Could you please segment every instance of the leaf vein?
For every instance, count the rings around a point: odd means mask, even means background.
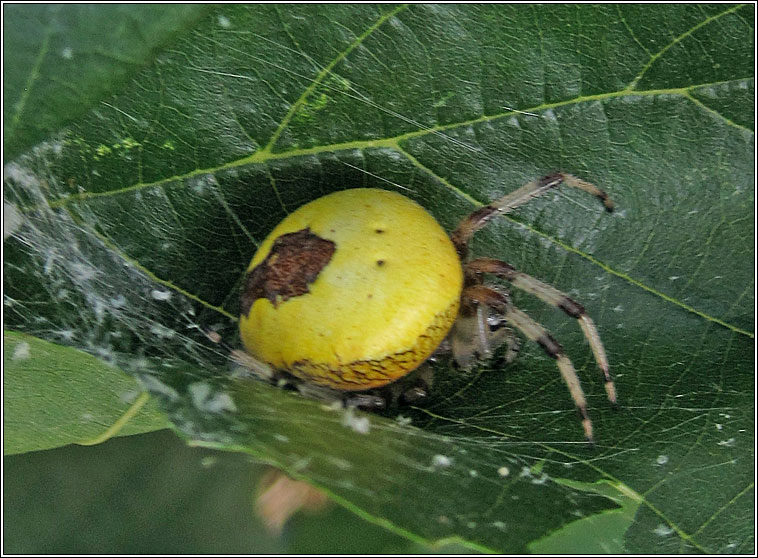
[[[117,435],[126,425],[140,410],[147,402],[150,397],[149,392],[142,392],[135,402],[108,428],[100,435],[91,439],[77,442],[77,444],[87,446],[100,444]]]
[[[699,29],[715,21],[724,16],[735,12],[745,5],[737,5],[725,11],[707,18],[673,39],[672,41],[652,56],[642,68],[640,72],[628,86],[628,90],[633,90],[645,74],[652,66],[662,56],[670,49],[691,35]]]
[[[48,52],[50,39],[52,32],[48,27],[45,34],[33,67],[30,72],[26,84],[16,105],[16,109],[10,124],[6,137],[10,137],[16,129],[34,84],[39,77],[42,63]]]
[[[628,274],[615,269],[591,255],[584,252],[527,224],[518,221],[507,215],[502,217],[511,222],[519,225],[555,244],[567,251],[580,256],[607,272],[624,280],[666,301],[695,314],[707,320],[754,339],[754,334],[701,311],[636,279]],[[461,190],[443,178],[436,175],[410,154],[401,148],[398,149],[415,165],[437,179],[445,186],[478,207],[487,204],[478,200]]]
[[[335,57],[327,66],[323,68],[311,83],[303,92],[298,100],[291,105],[290,109],[274,132],[266,145],[262,150],[269,153],[296,113],[318,86],[328,75],[332,73],[332,69],[356,48],[361,44],[376,30],[387,21],[405,9],[408,5],[402,5],[397,7],[393,10],[383,15],[371,26],[359,36],[344,50]]]

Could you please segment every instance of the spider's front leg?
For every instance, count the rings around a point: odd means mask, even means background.
[[[462,297],[462,305],[471,307],[477,305],[485,305],[500,311],[507,322],[522,333],[529,339],[539,344],[548,355],[554,359],[575,404],[581,415],[585,437],[589,443],[594,443],[592,423],[588,414],[585,396],[573,365],[569,358],[565,355],[561,346],[546,329],[512,304],[506,295],[484,285],[472,285],[464,290]]]
[[[468,244],[475,233],[482,228],[495,216],[506,214],[520,206],[552,189],[563,185],[583,190],[599,198],[608,212],[614,211],[614,204],[606,193],[592,184],[567,173],[558,172],[530,182],[518,189],[478,209],[469,215],[450,235],[461,260],[465,261],[468,251]]]

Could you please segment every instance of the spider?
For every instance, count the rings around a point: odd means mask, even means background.
[[[572,363],[554,336],[513,304],[508,291],[485,281],[491,275],[558,308],[578,321],[601,371],[608,399],[616,406],[616,394],[605,351],[596,328],[581,305],[557,289],[495,258],[469,258],[469,244],[474,234],[495,217],[509,212],[559,185],[581,189],[599,198],[610,213],[614,205],[604,191],[568,173],[554,173],[529,183],[468,215],[449,236],[433,217],[417,203],[397,193],[378,189],[349,189],[333,193],[306,204],[285,218],[260,245],[245,274],[241,297],[240,335],[247,355],[236,354],[257,376],[313,394],[337,394],[346,405],[380,409],[384,404],[376,390],[403,384],[397,380],[416,376],[415,384],[399,396],[406,402],[424,397],[428,383],[422,364],[441,353],[449,351],[459,368],[468,369],[478,360],[490,357],[502,344],[506,346],[505,362],[515,359],[519,345],[514,329],[536,343],[554,360],[580,414],[586,440],[593,443],[593,429],[582,388]]]

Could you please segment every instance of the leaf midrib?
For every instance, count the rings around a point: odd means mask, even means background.
[[[545,103],[524,109],[512,109],[492,115],[485,115],[477,118],[444,125],[435,126],[380,139],[350,141],[275,152],[268,149],[260,149],[251,155],[211,167],[198,169],[149,182],[139,182],[125,187],[104,192],[81,192],[51,201],[47,205],[52,208],[56,208],[90,199],[117,195],[154,187],[158,187],[187,180],[197,176],[216,173],[247,165],[266,164],[272,161],[349,150],[359,150],[384,147],[394,149],[408,156],[400,144],[405,141],[483,123],[488,123],[526,113],[535,113],[568,106],[575,106],[586,103],[630,96],[679,95],[702,109],[719,116],[726,124],[754,135],[754,130],[733,122],[690,95],[696,89],[749,81],[755,78],[749,77],[700,84],[679,88],[669,88],[650,90],[635,90],[627,89],[611,92],[577,97],[573,99],[550,103]],[[22,209],[35,210],[36,205]]]
[[[755,78],[749,77],[684,87],[647,90],[634,89],[649,68],[674,45],[690,36],[697,30],[726,15],[736,12],[745,5],[739,4],[705,19],[682,33],[650,57],[638,74],[625,89],[613,92],[580,96],[576,98],[552,103],[546,103],[525,109],[513,110],[450,124],[430,127],[389,138],[375,140],[353,141],[278,152],[273,151],[276,142],[292,118],[308,97],[333,72],[333,68],[387,21],[408,7],[401,5],[382,15],[350,44],[333,58],[329,64],[323,67],[290,108],[264,147],[251,155],[210,168],[199,169],[148,183],[141,182],[116,190],[100,193],[81,193],[50,202],[50,207],[63,207],[90,199],[127,193],[151,187],[159,187],[183,181],[198,175],[210,174],[245,165],[265,164],[271,161],[336,151],[386,147],[397,151],[423,171],[436,179],[447,188],[476,206],[481,206],[486,203],[470,196],[423,165],[401,146],[401,142],[433,134],[443,135],[445,131],[498,120],[526,112],[535,113],[557,108],[632,96],[678,95],[688,100],[700,109],[719,116],[726,124],[751,134],[755,131],[733,122],[696,99],[691,92],[699,88],[746,81]],[[550,241],[562,249],[580,256],[600,269],[652,294],[667,302],[747,337],[754,338],[754,334],[694,308],[591,256],[531,226],[521,223],[528,230]],[[124,254],[109,242],[109,247],[150,275],[152,279],[172,289],[198,300],[206,306],[228,316],[222,309],[211,305],[180,289],[169,281],[162,280]],[[106,238],[98,234],[100,238],[107,242]]]
[[[354,141],[276,152],[260,150],[251,155],[213,167],[201,169],[147,183],[142,182],[107,192],[93,193],[85,192],[50,202],[50,207],[57,208],[98,198],[126,194],[148,188],[159,187],[182,182],[196,176],[217,173],[240,166],[266,164],[272,161],[346,150],[362,150],[372,148],[387,148],[395,150],[424,172],[432,176],[446,188],[478,207],[487,203],[471,196],[424,166],[400,145],[405,141],[460,128],[511,117],[524,112],[539,112],[557,108],[630,96],[678,95],[703,108],[690,94],[691,90],[717,85],[745,81],[752,78],[742,78],[715,83],[699,84],[681,88],[635,91],[627,89],[614,92],[580,97],[564,101],[543,104],[523,110],[510,110],[494,115],[484,116],[466,121],[414,131],[383,139]],[[562,249],[577,255],[609,274],[616,276],[641,289],[702,318],[750,338],[754,338],[754,334],[691,306],[654,288],[628,274],[622,272],[584,252],[527,224],[519,223],[530,231],[550,241]],[[203,301],[173,284],[150,273],[152,280],[201,302],[205,306],[229,317],[227,312]],[[110,242],[108,246],[126,260],[138,266],[145,272],[149,271],[124,254]],[[726,123],[754,134],[754,132],[723,118]],[[512,222],[517,222],[507,216]],[[107,240],[98,234],[101,239]]]

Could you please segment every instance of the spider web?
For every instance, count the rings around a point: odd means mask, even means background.
[[[582,517],[626,514],[623,528],[610,532],[589,524],[618,548],[624,533],[636,548],[727,549],[749,544],[750,534],[734,526],[727,537],[712,533],[721,517],[751,496],[743,479],[750,466],[745,378],[749,378],[750,272],[729,263],[740,255],[746,204],[751,198],[742,148],[752,146],[752,135],[717,118],[705,128],[711,141],[734,146],[731,159],[708,143],[695,146],[701,169],[690,171],[680,143],[656,140],[697,136],[703,108],[677,99],[641,107],[612,89],[602,103],[589,97],[564,106],[539,105],[540,119],[499,108],[499,116],[478,121],[482,108],[464,85],[460,93],[471,107],[451,108],[423,93],[412,95],[401,111],[382,94],[401,97],[395,83],[382,84],[372,48],[392,60],[394,42],[383,33],[397,32],[408,43],[403,24],[420,33],[429,14],[456,26],[457,14],[412,7],[403,18],[369,10],[354,24],[357,28],[339,51],[305,55],[287,26],[232,33],[217,19],[204,32],[206,50],[183,42],[135,85],[54,140],[5,166],[5,195],[21,217],[5,250],[5,326],[85,350],[133,375],[160,403],[181,435],[194,444],[248,453],[318,485],[358,513],[410,537],[431,541],[455,536],[480,549],[518,549]],[[555,165],[554,153],[561,153],[559,163],[581,160],[584,169],[611,178],[622,209],[613,222],[548,197],[518,213],[519,222],[500,220],[478,238],[475,248],[557,285],[585,304],[598,323],[621,391],[623,417],[604,409],[604,394],[578,327],[526,298],[516,300],[559,337],[582,376],[600,443],[589,452],[553,363],[530,345],[506,374],[496,362],[462,376],[441,363],[430,403],[385,417],[352,415],[239,376],[224,352],[205,338],[201,329],[213,329],[234,344],[236,287],[256,244],[288,211],[341,185],[397,188],[425,204],[448,229],[475,206]],[[172,120],[157,108],[169,104],[189,113],[218,145],[181,148],[183,119]],[[268,117],[269,103],[290,91],[306,91],[275,118],[248,121],[234,113],[239,98],[249,99],[255,116]],[[177,90],[207,94],[191,108],[165,88],[165,72],[179,71]],[[730,272],[731,281],[721,283],[708,272],[703,246]],[[704,484],[721,486],[714,498],[692,498]],[[334,9],[332,17],[343,30],[355,14]],[[455,49],[441,49],[453,68],[464,67]],[[351,130],[380,130],[363,141],[352,140]],[[625,134],[638,143],[636,152],[615,139]],[[686,168],[694,187],[677,191]],[[246,29],[247,12],[239,12],[239,29]],[[468,76],[461,69],[450,73],[463,83]],[[620,162],[622,170],[605,167],[606,159]],[[672,330],[686,333],[672,342]],[[690,219],[706,223],[701,232]]]
[[[615,506],[611,501],[554,483],[544,468],[547,463],[571,468],[583,462],[567,454],[544,458],[544,448],[535,447],[535,456],[512,448],[533,443],[514,442],[496,433],[479,440],[457,435],[441,435],[412,426],[412,419],[401,412],[394,419],[345,410],[285,392],[240,374],[223,350],[209,341],[203,332],[206,327],[227,332],[224,315],[211,324],[199,322],[198,316],[208,316],[208,306],[166,285],[132,262],[87,224],[93,216],[49,207],[41,188],[55,186],[56,176],[34,172],[54,167],[61,150],[57,143],[39,145],[32,154],[6,166],[6,196],[26,206],[9,232],[23,256],[6,265],[5,323],[22,328],[26,333],[84,350],[134,376],[161,404],[179,432],[194,445],[246,452],[320,486],[347,505],[357,500],[371,502],[377,516],[398,505],[397,494],[420,503],[411,513],[434,521],[425,538],[432,540],[447,538],[461,532],[484,531],[493,539],[507,538],[517,527],[498,510],[496,500],[487,514],[467,497],[468,491],[498,490],[499,506],[511,500],[525,500],[537,519],[545,494],[569,513],[555,525]],[[440,509],[435,495],[445,491],[448,502]],[[413,518],[400,516],[390,523],[413,524]],[[33,292],[28,298],[13,294]]]

